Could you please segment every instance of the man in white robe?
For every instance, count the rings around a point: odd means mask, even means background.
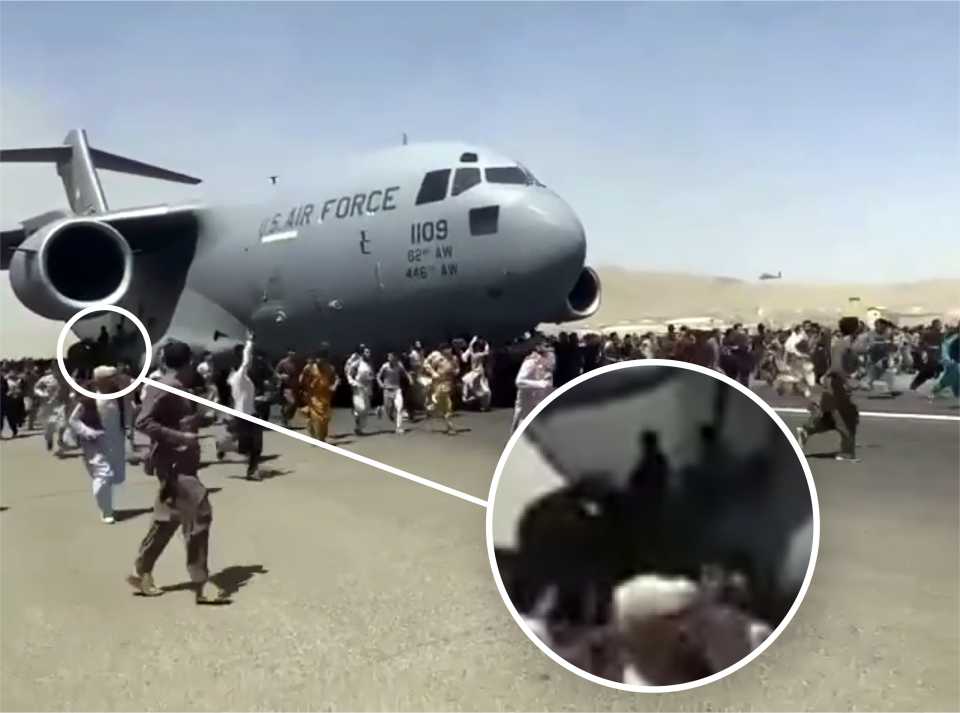
[[[810,354],[810,337],[802,326],[797,326],[786,340],[784,346],[784,353],[788,374],[780,380],[799,392],[807,398],[811,398],[815,384],[814,370]]]
[[[366,422],[370,412],[373,393],[373,387],[376,377],[376,373],[371,363],[371,351],[363,346],[357,355],[349,361],[346,370],[347,379],[352,391],[353,411],[355,422],[355,432],[358,436],[363,435]]]
[[[126,473],[126,440],[124,428],[123,398],[93,400],[80,395],[73,406],[68,421],[78,440],[84,462],[92,481],[92,489],[102,520],[106,524],[114,524],[113,487],[124,482]],[[113,393],[119,389],[117,368],[110,366],[101,366],[94,369],[93,390],[100,393]]]
[[[462,356],[463,361],[470,366],[470,370],[464,377],[462,381],[462,401],[466,404],[476,403],[482,412],[490,409],[492,395],[486,373],[487,365],[490,353],[489,345],[475,336],[471,340],[467,349]]]
[[[218,395],[215,378],[216,372],[212,354],[205,352],[201,361],[197,366],[197,372],[203,382],[203,389],[201,395],[206,399],[215,403],[218,401]],[[204,414],[206,419],[213,421],[217,419],[220,412],[213,409],[204,408]]]
[[[527,355],[520,368],[516,381],[517,393],[511,429],[512,434],[526,417],[549,395],[553,387],[553,361],[545,344],[538,344],[532,352]]]

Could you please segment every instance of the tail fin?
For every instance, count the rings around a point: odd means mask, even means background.
[[[55,164],[67,195],[70,206],[75,214],[82,215],[106,212],[109,208],[97,172],[97,168],[132,175],[191,185],[201,184],[201,179],[182,174],[90,147],[85,130],[80,128],[69,132],[60,146],[0,150],[0,163],[44,163]]]

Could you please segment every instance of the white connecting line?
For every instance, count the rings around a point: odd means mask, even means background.
[[[960,416],[937,414],[929,414],[894,412],[866,412],[860,411],[860,417],[867,417],[883,419],[924,421],[941,422],[960,422]],[[770,407],[776,412],[780,413],[809,415],[809,410],[805,408],[787,407]]]
[[[484,507],[488,505],[486,501],[383,463],[309,437],[286,428],[241,412],[195,395],[172,387],[152,379],[147,378],[143,381],[151,386],[188,399],[205,406],[248,421],[312,445],[317,446],[332,452],[434,489]]]

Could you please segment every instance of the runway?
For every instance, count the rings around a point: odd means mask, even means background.
[[[483,508],[271,432],[265,438],[277,476],[260,483],[245,482],[240,464],[213,464],[202,473],[209,486],[222,489],[213,496],[216,515],[211,561],[237,589],[234,605],[220,610],[196,609],[187,592],[178,591],[153,601],[133,597],[122,581],[148,522],[137,510],[151,504],[154,482],[133,467],[118,502],[135,515],[111,528],[99,522],[81,463],[47,457],[37,437],[3,443],[0,585],[3,666],[0,675],[1,710],[631,710],[956,710],[958,706],[958,545],[960,522],[957,424],[865,419],[861,438],[863,463],[845,464],[815,457],[837,447],[830,437],[812,439],[808,449],[819,492],[823,528],[818,568],[808,596],[792,626],[759,661],[716,685],[680,694],[641,696],[601,688],[567,672],[542,655],[513,622],[494,587],[485,546]],[[463,433],[454,437],[422,433],[378,435],[344,444],[350,449],[484,499],[508,433],[508,412],[458,418]],[[156,571],[159,584],[178,584],[185,578],[182,553],[175,545]],[[333,431],[347,431],[348,415],[340,412]]]
[[[859,391],[855,393],[854,398],[865,417],[886,418],[914,420],[932,420],[960,422],[960,402],[954,398],[938,398],[932,401],[927,397],[930,381],[920,389],[921,395],[902,393],[894,397],[878,385],[873,392]],[[751,389],[759,395],[770,405],[782,413],[806,411],[805,398],[798,396],[779,397],[766,385],[753,384]]]

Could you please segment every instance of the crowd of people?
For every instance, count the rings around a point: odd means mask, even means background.
[[[326,348],[307,355],[291,351],[274,364],[258,349],[253,335],[226,358],[211,354],[191,355],[192,373],[186,385],[191,392],[250,416],[268,420],[274,412],[285,427],[301,419],[311,437],[327,442],[334,405],[350,403],[356,436],[368,435],[372,419],[386,419],[394,433],[403,434],[412,422],[436,420],[447,434],[455,434],[454,412],[465,409],[483,410],[513,405],[512,431],[550,391],[587,372],[619,361],[656,358],[689,362],[724,373],[744,384],[761,379],[782,393],[793,392],[811,400],[812,419],[797,433],[800,443],[825,430],[839,430],[843,443],[841,456],[853,458],[857,414],[848,393],[886,379],[892,388],[894,374],[912,374],[912,391],[934,379],[933,394],[959,391],[957,326],[947,330],[939,319],[925,326],[903,330],[881,319],[871,327],[854,318],[845,318],[833,329],[810,322],[774,331],[761,324],[751,331],[738,324],[723,331],[669,327],[661,334],[533,334],[513,344],[494,349],[480,337],[455,340],[428,350],[419,342],[379,360],[362,344],[346,360],[336,361]],[[83,439],[72,415],[81,403],[60,372],[55,360],[29,359],[2,363],[2,425],[14,438],[23,430],[42,429],[45,448],[59,456]],[[77,383],[128,385],[133,378],[131,365],[121,360],[129,335],[120,328],[112,338],[104,328],[98,340],[81,342],[70,348],[64,362]],[[218,458],[236,450],[246,457],[248,478],[257,479],[262,456],[262,427],[243,418],[224,419],[228,430],[217,446]],[[129,450],[136,453],[135,420],[149,384],[121,399],[122,428]],[[100,507],[105,521],[113,519],[105,494]],[[156,380],[164,373],[161,365],[150,376]],[[218,420],[217,413],[207,412],[206,421]]]
[[[454,412],[513,405],[512,431],[555,388],[604,365],[625,360],[657,358],[689,362],[720,371],[745,384],[760,378],[782,393],[792,392],[808,398],[812,415],[796,434],[802,446],[815,434],[836,430],[842,438],[839,459],[855,460],[858,413],[850,392],[896,373],[912,373],[911,390],[935,379],[934,394],[948,390],[958,395],[958,339],[956,326],[947,330],[938,319],[928,326],[904,330],[882,320],[869,327],[855,318],[844,318],[832,329],[809,322],[778,331],[759,325],[752,332],[737,324],[724,331],[668,327],[664,334],[587,334],[531,335],[512,345],[494,348],[480,337],[454,340],[429,350],[419,343],[378,360],[362,345],[340,363],[325,348],[306,355],[291,351],[274,364],[258,348],[253,334],[230,355],[191,354],[190,373],[183,379],[186,390],[245,415],[268,421],[274,413],[287,428],[301,421],[312,438],[326,442],[331,438],[330,423],[335,405],[351,404],[355,436],[369,435],[373,420],[387,421],[390,430],[401,435],[415,422],[437,422],[445,434],[456,434]],[[2,425],[15,439],[22,430],[42,430],[44,447],[58,457],[75,448],[83,449],[102,521],[114,522],[111,487],[122,481],[123,457],[152,467],[149,455],[138,454],[136,418],[151,387],[148,383],[118,400],[118,409],[104,428],[85,428],[81,417],[90,404],[70,388],[53,359],[2,362]],[[95,390],[128,386],[133,378],[131,365],[122,360],[126,337],[121,329],[113,338],[104,331],[96,342],[80,342],[69,350],[65,363],[75,381]],[[227,430],[216,446],[218,459],[236,450],[245,458],[247,479],[259,480],[263,453],[262,425],[239,416],[227,418],[205,409],[202,423],[224,422]],[[165,373],[161,355],[150,378],[159,380]]]
[[[436,413],[449,433],[456,433],[451,416],[458,409],[486,409],[515,406],[514,428],[544,393],[594,369],[619,361],[651,358],[684,361],[717,370],[746,385],[757,379],[784,393],[795,393],[813,398],[829,369],[832,343],[842,334],[840,328],[805,322],[791,328],[772,329],[760,324],[750,331],[739,324],[724,330],[669,327],[661,334],[588,333],[533,334],[511,345],[494,348],[479,337],[459,339],[429,350],[418,342],[379,361],[361,344],[349,358],[336,362],[325,348],[309,355],[292,352],[273,364],[252,340],[236,350],[232,360],[207,354],[197,356],[193,391],[226,406],[234,406],[237,384],[230,381],[232,373],[246,374],[253,396],[240,402],[244,412],[267,419],[275,406],[285,426],[302,413],[312,437],[327,440],[332,406],[350,403],[358,436],[365,433],[371,416],[387,416],[396,433],[404,433],[406,423]],[[853,388],[872,388],[874,383],[886,381],[892,392],[895,375],[912,374],[910,389],[914,391],[934,380],[933,394],[959,391],[957,327],[946,329],[940,321],[905,330],[881,319],[871,326],[848,318],[851,364],[847,365]],[[3,360],[2,366],[2,426],[15,437],[21,428],[33,430],[43,407],[57,406],[69,392],[54,359]],[[69,349],[65,362],[76,380],[92,380],[95,367],[114,366],[122,383],[132,378],[133,368],[121,358],[131,334],[120,329],[112,336],[104,329],[98,339],[80,342]],[[66,417],[52,431],[52,449],[62,446]],[[142,395],[137,391],[131,398],[134,408]]]
[[[725,331],[670,328],[663,334],[534,334],[516,343],[495,349],[481,338],[459,339],[427,349],[420,342],[379,359],[362,344],[342,362],[323,347],[308,355],[291,351],[274,364],[258,348],[253,334],[230,355],[196,354],[184,343],[168,342],[157,356],[151,378],[165,388],[148,383],[120,398],[93,399],[72,390],[53,359],[2,362],[2,419],[14,439],[24,430],[42,429],[44,447],[56,457],[77,449],[90,477],[96,506],[103,523],[115,523],[113,488],[124,481],[129,463],[139,463],[158,485],[151,525],[141,544],[128,582],[138,594],[149,598],[164,593],[153,581],[153,567],[178,528],[183,532],[197,605],[228,603],[225,592],[211,588],[207,555],[213,512],[208,492],[197,474],[201,468],[199,430],[221,418],[227,429],[215,447],[219,458],[236,449],[245,458],[247,479],[259,480],[263,445],[261,421],[276,415],[284,426],[301,420],[314,440],[329,441],[332,411],[340,398],[352,407],[354,434],[368,436],[372,419],[386,419],[392,432],[403,435],[412,422],[438,423],[445,434],[457,434],[453,413],[463,409],[487,410],[513,403],[512,430],[555,388],[604,365],[625,360],[658,358],[689,362],[723,372],[742,383],[761,378],[782,391],[793,391],[810,399],[811,419],[796,432],[801,444],[814,435],[832,429],[841,433],[841,459],[855,460],[856,409],[850,394],[860,379],[871,382],[891,370],[914,373],[912,389],[929,380],[957,395],[957,332],[936,322],[922,329],[903,330],[882,322],[868,328],[856,318],[845,318],[834,329],[807,322],[787,330],[731,328]],[[585,621],[580,628],[547,631],[562,654],[582,667],[617,680],[640,682],[692,680],[725,667],[759,645],[779,619],[745,620],[721,596],[726,584],[700,582],[694,592],[679,584],[671,589],[647,580],[614,588],[608,579],[604,623]],[[109,395],[133,383],[132,367],[123,360],[123,342],[107,337],[95,343],[81,342],[70,350],[64,363],[76,382],[89,390]],[[660,625],[663,645],[676,647],[676,669],[655,671],[659,655],[643,664]],[[229,419],[177,394],[189,392],[233,410]],[[662,629],[663,618],[648,613],[670,609],[674,629]],[[135,434],[146,436],[149,448],[140,454]],[[734,649],[723,650],[732,637],[739,642]],[[646,631],[641,643],[631,632]]]

